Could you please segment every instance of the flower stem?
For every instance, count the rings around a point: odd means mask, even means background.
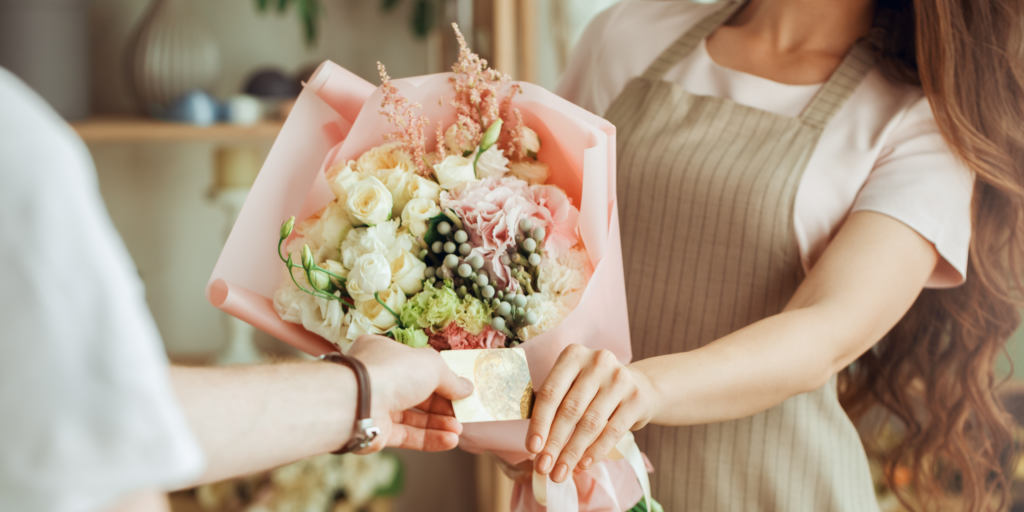
[[[386,304],[381,300],[379,296],[380,292],[375,292],[374,297],[378,303],[388,311],[388,312],[394,316],[399,327],[405,329],[404,325],[401,320],[400,316]]]

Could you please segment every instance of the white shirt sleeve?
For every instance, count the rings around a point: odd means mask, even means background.
[[[936,124],[927,99],[923,98],[909,108],[890,134],[874,167],[856,199],[852,211],[873,211],[887,215],[906,224],[934,244],[942,259],[926,285],[930,288],[945,288],[957,286],[965,281],[971,235],[971,205],[973,193],[974,176],[954,154],[943,138]]]
[[[47,104],[6,70],[0,69],[0,334],[0,511],[100,512],[135,492],[181,486],[198,477],[204,466],[204,456],[183,415],[170,386],[167,361],[158,332],[146,304],[141,280],[103,205],[91,160],[83,143]]]

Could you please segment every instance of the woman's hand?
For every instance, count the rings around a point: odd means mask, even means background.
[[[348,354],[364,363],[370,374],[373,395],[371,409],[375,423],[381,430],[381,434],[371,447],[361,453],[378,451],[386,446],[425,451],[442,451],[452,449],[457,445],[463,427],[454,417],[451,401],[468,397],[473,391],[472,382],[454,375],[434,349],[415,349],[381,336],[364,335],[357,340]]]
[[[538,454],[534,466],[537,472],[550,475],[555,482],[563,482],[574,469],[588,469],[605,458],[627,432],[644,427],[654,415],[656,400],[655,390],[645,375],[620,363],[612,353],[604,350],[594,351],[575,344],[567,347],[559,357],[543,385],[537,390],[537,398],[527,435],[526,447],[531,453]]]

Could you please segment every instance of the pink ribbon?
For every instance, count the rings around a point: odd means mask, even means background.
[[[629,462],[624,460],[604,461],[589,470],[575,473],[573,477],[560,484],[547,479],[547,507],[540,505],[536,500],[531,486],[516,484],[513,490],[511,512],[622,512],[631,508],[643,499],[644,492]]]

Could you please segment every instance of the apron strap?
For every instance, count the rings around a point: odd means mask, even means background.
[[[874,53],[865,42],[860,41],[851,48],[838,68],[831,76],[800,115],[800,119],[805,123],[818,128],[824,128],[840,109],[856,89],[867,73],[874,67],[875,61]]]
[[[744,1],[733,0],[723,2],[724,8],[718,10],[706,17],[688,31],[665,50],[659,56],[644,72],[643,77],[655,81],[662,80],[666,73],[693,51],[699,43],[724,23],[743,5]]]

